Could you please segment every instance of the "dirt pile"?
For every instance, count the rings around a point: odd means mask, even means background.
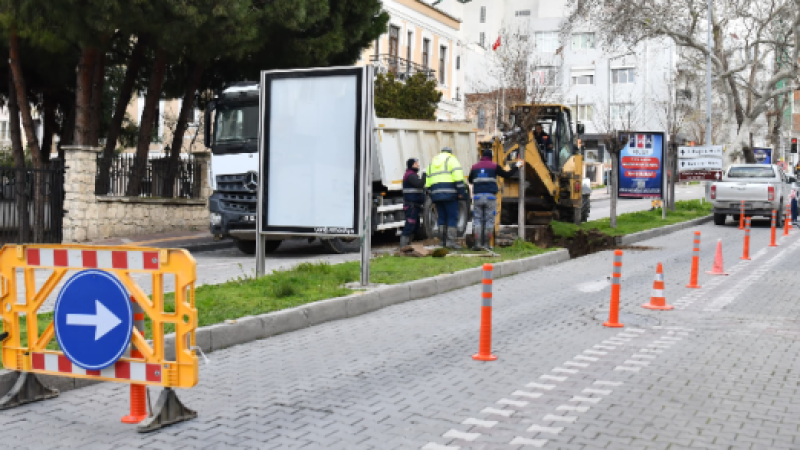
[[[564,238],[559,238],[558,246],[566,248],[569,252],[571,258],[574,258],[605,250],[613,249],[617,247],[615,237],[607,235],[597,230],[587,230],[589,231],[578,230],[572,239]]]

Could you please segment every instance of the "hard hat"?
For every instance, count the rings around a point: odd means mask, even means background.
[[[443,147],[441,151],[444,152],[451,153],[454,151],[449,147]]]

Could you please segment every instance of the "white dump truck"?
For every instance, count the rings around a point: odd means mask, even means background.
[[[211,233],[220,237],[231,237],[242,252],[254,255],[256,246],[256,202],[258,183],[259,86],[256,81],[233,84],[207,106],[205,120],[205,145],[210,148],[212,155],[209,170],[209,179],[213,192],[209,200]],[[387,119],[377,119],[375,133],[377,153],[373,159],[373,233],[400,233],[404,225],[402,194],[402,179],[405,172],[407,158],[419,158],[423,169],[444,146],[453,147],[455,155],[466,170],[479,159],[474,125],[466,123]],[[422,239],[434,236],[436,224],[436,210],[427,198],[422,218],[422,225],[417,238]],[[359,239],[334,238],[321,240],[324,247],[332,253],[354,252],[359,249]],[[470,219],[470,200],[461,201],[459,213],[459,233],[463,234]],[[274,252],[284,240],[299,236],[286,235],[268,237],[266,252]],[[297,158],[303,158],[302,140],[297,143]]]

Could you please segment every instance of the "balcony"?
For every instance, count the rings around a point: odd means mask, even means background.
[[[393,73],[399,80],[404,81],[408,78],[418,73],[424,73],[428,80],[432,80],[437,81],[435,71],[427,67],[390,54],[371,55],[370,60],[375,67],[378,73]]]

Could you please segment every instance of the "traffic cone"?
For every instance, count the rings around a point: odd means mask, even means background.
[[[724,268],[722,252],[721,240],[718,240],[718,243],[713,267],[711,271],[706,271],[707,274],[712,275],[730,275],[724,271]]]
[[[654,310],[673,310],[673,305],[667,305],[664,294],[664,285],[663,268],[661,263],[658,264],[653,286],[653,293],[649,304],[643,304],[641,307]]]

